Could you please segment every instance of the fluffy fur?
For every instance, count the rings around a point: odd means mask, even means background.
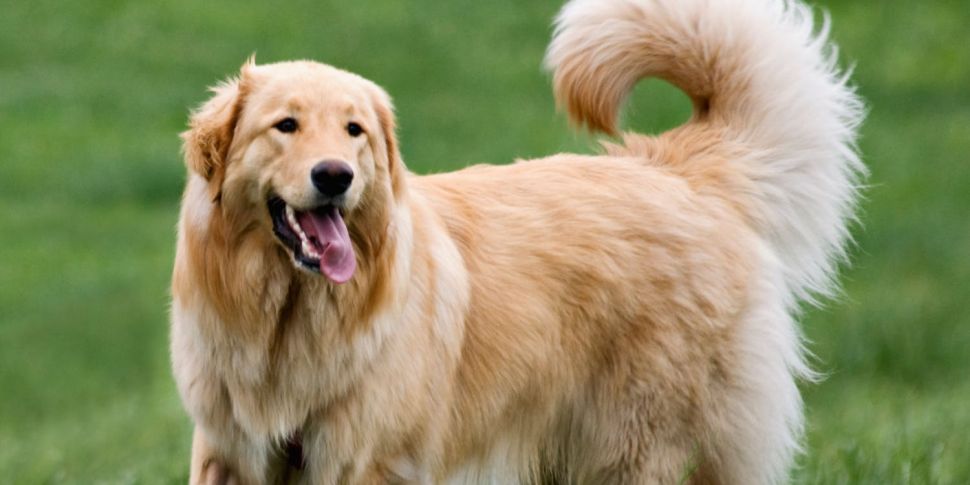
[[[683,126],[656,137],[627,133],[600,156],[561,155],[499,167],[479,166],[448,174],[421,177],[408,173],[398,152],[390,99],[378,86],[353,74],[307,61],[243,67],[239,76],[215,88],[215,96],[194,113],[184,139],[189,178],[183,200],[173,281],[172,360],[179,391],[196,425],[191,466],[191,483],[677,483],[764,484],[784,482],[799,442],[803,415],[795,380],[809,376],[794,318],[798,301],[832,293],[834,269],[843,255],[859,179],[864,171],[852,146],[862,107],[838,70],[824,30],[814,34],[810,9],[798,2],[765,0],[572,0],[559,15],[546,62],[553,73],[556,97],[575,122],[613,135],[621,102],[640,78],[656,75],[683,89],[695,103],[694,116]],[[341,286],[294,263],[293,254],[276,238],[265,202],[274,195],[299,208],[314,204],[308,170],[322,158],[345,160],[356,172],[344,212],[357,260],[357,272]],[[285,135],[271,128],[284,115],[300,121],[300,131]],[[351,138],[343,128],[350,119],[362,125],[365,135]],[[294,442],[300,445],[304,466],[293,466]]]

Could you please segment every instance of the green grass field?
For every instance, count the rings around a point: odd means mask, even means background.
[[[218,1],[124,2],[107,0],[8,2],[0,16],[0,483],[182,483],[186,480],[190,430],[170,377],[167,349],[168,284],[178,200],[184,175],[177,134],[184,127],[187,109],[206,99],[205,87],[233,72],[254,50],[260,62],[311,57],[361,73],[386,87],[397,101],[404,159],[415,172],[443,171],[475,162],[499,163],[566,150],[592,152],[594,139],[574,133],[555,112],[547,77],[539,67],[559,0],[293,2],[284,4]],[[808,309],[803,328],[827,380],[805,387],[809,433],[794,481],[806,484],[970,484],[970,159],[970,9],[964,0],[827,1],[845,64],[856,64],[855,79],[871,108],[860,145],[872,173],[856,236],[852,267],[844,272],[845,296],[821,309]],[[625,126],[650,133],[676,125],[690,114],[686,99],[668,86],[654,81],[638,88]]]

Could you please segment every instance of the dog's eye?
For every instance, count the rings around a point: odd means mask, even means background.
[[[280,121],[275,124],[274,128],[283,133],[291,133],[295,132],[298,128],[298,124],[296,120],[291,117],[287,117]]]
[[[356,137],[363,133],[363,128],[359,124],[354,122],[349,122],[346,127],[347,132],[353,137]]]

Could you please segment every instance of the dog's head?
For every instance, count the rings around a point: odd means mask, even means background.
[[[356,75],[325,65],[306,61],[259,65],[249,60],[238,75],[213,89],[215,95],[192,115],[189,130],[183,133],[185,160],[190,170],[207,180],[209,197],[236,226],[271,233],[299,268],[324,275],[334,283],[345,283],[354,275],[361,246],[373,246],[371,231],[385,229],[387,208],[403,190],[403,168],[397,148],[392,107],[388,95],[375,84]]]

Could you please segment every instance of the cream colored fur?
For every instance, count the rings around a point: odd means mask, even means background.
[[[399,156],[390,99],[378,86],[353,74],[307,61],[243,67],[239,76],[215,88],[215,96],[195,113],[184,137],[189,178],[183,199],[173,283],[171,356],[178,388],[194,425],[191,483],[676,483],[765,484],[785,482],[803,428],[797,378],[809,377],[795,320],[797,301],[831,293],[863,168],[852,146],[862,107],[835,67],[835,55],[822,34],[813,34],[810,10],[799,2],[764,0],[573,0],[561,11],[547,58],[558,100],[576,122],[613,134],[621,102],[641,77],[659,76],[682,88],[695,102],[695,114],[687,124],[657,137],[628,133],[598,157],[566,154],[499,167],[479,166],[448,174],[419,176],[408,173]],[[342,286],[295,266],[290,253],[275,237],[265,201],[274,194],[301,208],[313,199],[308,169],[328,157],[345,160],[355,171],[345,216],[358,261],[355,276]],[[297,436],[307,465],[301,470],[288,466],[285,448]],[[285,115],[301,122],[297,133],[281,134],[271,127]],[[365,135],[350,138],[343,128],[350,119],[362,125]]]

